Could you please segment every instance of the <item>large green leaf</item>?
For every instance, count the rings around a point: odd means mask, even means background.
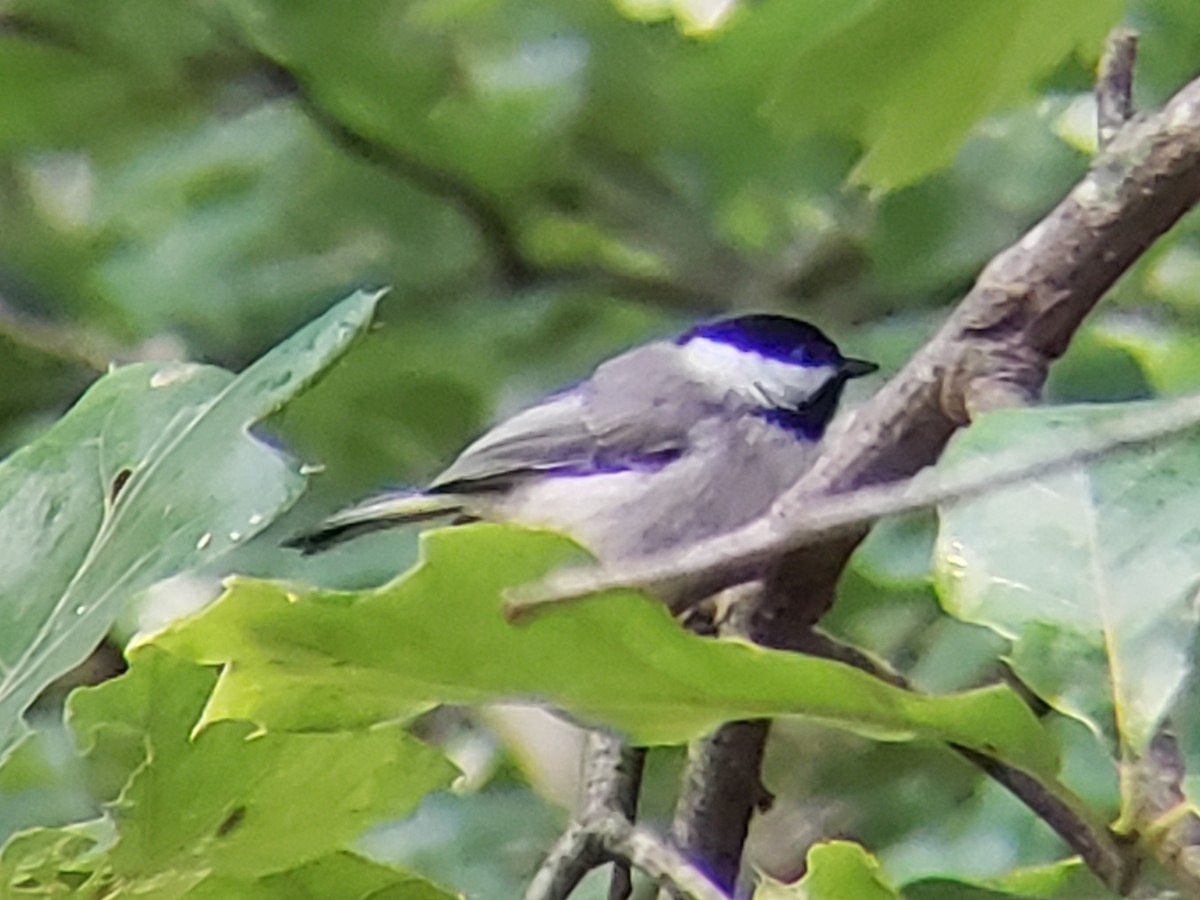
[[[703,639],[680,629],[663,607],[633,593],[615,593],[547,615],[524,627],[504,621],[502,593],[581,555],[577,547],[562,536],[496,525],[476,525],[431,532],[423,537],[424,561],[404,577],[374,592],[346,593],[308,591],[268,582],[237,579],[210,609],[152,639],[157,645],[205,663],[229,663],[205,713],[208,723],[227,718],[250,719],[271,728],[314,729],[346,728],[414,712],[437,702],[477,702],[518,699],[561,707],[589,722],[608,722],[647,744],[683,741],[730,719],[799,714],[885,740],[935,739],[952,741],[984,750],[1050,778],[1057,764],[1055,750],[1024,703],[1004,686],[936,697],[901,691],[850,667],[820,659],[767,650],[741,642]]]
[[[49,682],[82,661],[108,630],[125,599],[160,579],[208,562],[256,533],[296,500],[305,483],[295,461],[249,435],[250,426],[282,405],[335,359],[368,324],[377,296],[359,293],[295,334],[238,376],[218,368],[188,364],[142,364],[119,369],[99,380],[70,412],[43,437],[0,463],[0,544],[5,548],[0,574],[0,759],[23,732],[22,712]]]
[[[946,608],[959,617],[991,627],[1012,639],[1012,663],[1019,676],[1057,709],[1077,717],[1111,741],[1140,752],[1171,708],[1194,664],[1193,647],[1196,638],[1195,593],[1200,576],[1200,530],[1196,526],[1197,481],[1200,477],[1200,443],[1189,436],[1117,455],[943,508],[936,554],[936,581]],[[1140,408],[1132,404],[1000,412],[983,418],[953,442],[939,467],[944,471],[1021,451],[1032,455],[1092,445],[1107,425]]]
[[[1007,2],[964,4],[956,0],[878,0],[854,5],[852,16],[841,13],[846,4],[832,4],[831,25],[809,37],[806,33],[779,74],[771,110],[777,121],[792,130],[826,129],[857,137],[867,150],[855,173],[860,181],[884,188],[907,184],[948,164],[971,128],[990,113],[1030,97],[1036,84],[1079,47],[1096,56],[1106,33],[1122,14],[1122,0],[1013,0]],[[795,9],[797,18],[813,3],[779,4]]]
[[[439,897],[438,890],[409,874],[364,862],[342,851],[371,824],[410,812],[427,792],[449,785],[457,772],[439,751],[414,739],[396,725],[327,734],[263,733],[250,723],[224,721],[194,733],[218,673],[147,646],[133,655],[128,674],[72,696],[71,719],[90,765],[123,768],[128,782],[104,820],[60,829],[38,829],[15,836],[0,855],[0,891],[25,883],[32,897],[73,881],[106,896],[189,897],[363,896],[367,888],[352,886],[366,881],[396,890],[395,897]],[[335,872],[348,880],[336,891],[321,893],[313,885],[330,884]],[[287,894],[288,888],[309,893]]]

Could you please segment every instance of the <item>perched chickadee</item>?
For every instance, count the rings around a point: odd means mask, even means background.
[[[727,319],[697,326],[673,341],[659,341],[631,350],[599,366],[588,380],[557,393],[495,426],[472,444],[422,492],[388,492],[336,514],[313,531],[287,542],[308,555],[365,532],[439,518],[500,520],[550,528],[571,534],[604,562],[627,560],[729,531],[758,516],[811,465],[847,381],[876,371],[875,363],[846,357],[817,327],[785,316],[760,314]]]

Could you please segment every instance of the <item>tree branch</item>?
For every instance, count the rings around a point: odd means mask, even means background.
[[[729,895],[716,886],[695,866],[668,842],[663,840],[651,830],[639,826],[630,828],[612,839],[609,845],[613,851],[628,859],[634,866],[679,894],[699,900],[730,900]]]
[[[529,256],[522,245],[521,236],[502,200],[452,171],[437,166],[355,128],[322,103],[300,73],[234,35],[229,38],[252,58],[280,94],[292,97],[315,126],[336,145],[358,159],[382,169],[455,207],[474,227],[492,259],[503,285],[512,291],[551,284],[589,283],[644,303],[696,313],[714,313],[727,307],[728,292],[719,286],[708,288],[700,284],[682,284],[665,277],[639,275],[612,270],[598,264],[544,265]]]
[[[1133,118],[1134,108],[1132,95],[1134,66],[1136,60],[1138,37],[1136,33],[1126,28],[1117,28],[1109,35],[1099,68],[1096,87],[1098,143],[1099,148],[1107,147],[1119,131]]]
[[[900,482],[868,486],[848,493],[817,497],[795,519],[788,533],[777,533],[764,529],[739,531],[738,562],[732,563],[723,555],[721,539],[697,545],[689,551],[698,559],[681,582],[674,568],[655,570],[652,562],[610,571],[600,568],[567,569],[513,593],[505,613],[511,621],[522,622],[549,605],[578,600],[603,591],[626,587],[641,587],[668,601],[676,610],[686,605],[685,598],[700,595],[706,585],[728,576],[730,564],[739,566],[748,577],[785,553],[804,549],[835,538],[854,534],[883,517],[966,500],[1035,479],[1048,477],[1119,452],[1125,452],[1200,427],[1200,395],[1193,395],[1132,412],[1098,427],[1094,439],[1064,452],[1037,456],[1029,461],[1025,448],[991,457],[937,479],[920,476]]]
[[[814,467],[780,498],[766,515],[733,533],[630,566],[610,569],[590,587],[642,586],[669,599],[699,597],[756,577],[790,552],[806,553],[810,513],[818,498],[903,479],[935,461],[952,433],[980,412],[1025,402],[1039,395],[1049,364],[1064,352],[1075,330],[1115,280],[1157,239],[1200,199],[1200,78],[1179,91],[1160,112],[1125,126],[1094,162],[1088,173],[1061,203],[1018,242],[994,258],[940,330],[896,376],[828,438]],[[844,535],[820,545],[820,554],[847,557],[866,530],[842,523],[835,529]],[[810,603],[831,601],[832,585],[808,585]],[[571,592],[584,586],[575,580]]]
[[[1121,72],[1132,66],[1129,40],[1115,37],[1106,67],[1104,145],[1089,171],[1064,200],[1017,243],[994,258],[936,336],[838,433],[829,435],[818,463],[759,520],[730,535],[632,566],[615,568],[590,581],[576,575],[571,591],[643,586],[670,600],[689,601],[764,576],[767,588],[746,612],[750,635],[769,635],[771,645],[802,648],[811,624],[831,602],[845,561],[866,532],[864,508],[852,509],[855,502],[904,505],[919,498],[902,496],[911,486],[864,494],[865,500],[823,498],[901,481],[935,461],[953,432],[984,411],[1027,403],[1039,396],[1049,365],[1063,353],[1081,322],[1117,278],[1200,198],[1200,79],[1184,87],[1160,112],[1129,123]],[[974,760],[1020,797],[1078,851],[1092,870],[1114,889],[1125,890],[1135,873],[1134,864],[1107,828],[1094,828],[1052,792],[1023,774],[983,757]],[[813,510],[837,502],[847,503],[823,533],[813,527]],[[954,491],[979,490],[995,473],[972,485],[957,484]]]
[[[1127,890],[1136,872],[1136,862],[1126,850],[1126,846],[1100,821],[1088,818],[1081,803],[1071,803],[1031,776],[985,754],[951,743],[953,749],[1007,789],[1056,832],[1064,841],[1107,886],[1121,894]],[[835,640],[819,631],[810,631],[806,641],[805,652],[844,663],[859,669],[897,687],[910,688],[907,680],[858,649]]]
[[[530,884],[525,896],[526,900],[564,900],[590,870],[611,861],[615,865],[609,896],[610,900],[626,900],[632,889],[628,858],[612,852],[610,837],[621,824],[630,829],[636,816],[645,751],[627,747],[617,736],[601,731],[593,731],[588,734],[584,757],[583,795],[579,810],[571,824],[555,844]]]
[[[312,122],[332,141],[353,156],[385,169],[454,206],[474,224],[480,237],[490,251],[504,284],[511,288],[527,287],[537,278],[537,267],[524,257],[518,237],[500,203],[463,178],[401,151],[389,143],[372,138],[341,119],[321,102],[309,85],[298,72],[254,47],[238,42],[287,94],[291,95]]]
[[[683,783],[671,828],[671,842],[689,859],[702,868],[719,887],[732,894],[736,889],[744,846],[752,814],[770,803],[770,797],[760,780],[762,757],[770,726],[769,720],[728,722],[706,737],[690,744]]]

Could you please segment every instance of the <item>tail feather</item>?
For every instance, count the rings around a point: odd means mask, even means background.
[[[299,549],[304,556],[322,552],[343,542],[367,533],[429,520],[459,516],[464,510],[461,501],[452,495],[435,495],[419,493],[392,493],[375,497],[335,514],[324,521],[314,530],[299,534],[285,541],[284,546]]]

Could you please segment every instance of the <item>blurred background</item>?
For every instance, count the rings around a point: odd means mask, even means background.
[[[372,536],[330,556],[302,562],[277,548],[281,537],[372,488],[423,482],[486,424],[621,349],[727,311],[781,310],[816,321],[850,351],[894,371],[933,329],[987,260],[1046,212],[1083,173],[1094,150],[1093,69],[1107,29],[1121,18],[1142,32],[1137,102],[1153,107],[1200,69],[1200,13],[1193,0],[999,2],[965,14],[955,0],[823,3],[774,0],[361,0],[352,4],[296,0],[0,0],[0,453],[20,446],[51,424],[112,361],[185,357],[237,369],[356,287],[389,286],[377,329],[321,383],[263,427],[322,473],[294,512],[210,575],[239,571],[348,587],[383,582],[415,558],[413,535]],[[778,728],[767,777],[782,799],[756,835],[758,860],[782,876],[820,834],[851,834],[878,850],[897,876],[921,874],[956,848],[962,863],[983,872],[1053,857],[1058,847],[1044,827],[1030,826],[1025,847],[994,839],[1000,824],[1027,813],[954,759],[931,748],[877,746],[805,725]],[[525,714],[446,712],[425,723],[429,735],[457,748],[474,802],[448,795],[371,837],[371,848],[478,896],[514,896],[563,820],[575,758],[569,742]],[[1194,216],[1150,252],[1088,324],[1051,378],[1050,401],[1118,400],[1176,392],[1200,385],[1200,226]],[[828,627],[882,655],[930,690],[963,686],[990,676],[996,639],[943,617],[928,586],[929,522],[919,517],[879,529],[856,558]],[[81,815],[92,801],[71,775],[65,739],[47,724],[45,769],[0,776],[0,835]],[[125,622],[120,638],[212,596],[214,580],[167,585]],[[1115,780],[1079,740],[1074,785],[1099,803],[1115,802]],[[650,813],[666,813],[678,753],[656,754]]]

